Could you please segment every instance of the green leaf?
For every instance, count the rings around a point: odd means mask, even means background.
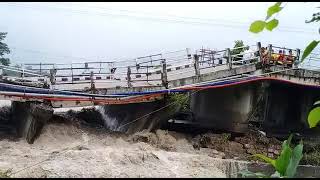
[[[269,177],[271,178],[281,178],[281,176],[279,172],[275,171],[276,172]]]
[[[265,21],[257,20],[258,21],[254,21],[250,26],[250,27],[249,31],[254,33],[258,33],[262,31],[263,31],[264,27],[265,29],[266,23]]]
[[[316,22],[320,21],[320,13],[319,12],[314,14],[313,15],[313,16],[311,20],[306,20],[305,23],[309,23]]]
[[[309,55],[318,44],[320,41],[316,41],[314,40],[306,47],[302,56],[301,62]]]
[[[310,128],[316,127],[320,120],[320,107],[316,107],[310,111],[308,115],[308,123]]]
[[[266,23],[266,26],[265,26],[267,30],[271,31],[278,26],[279,22],[277,19],[274,19]]]
[[[293,133],[292,135],[291,133],[286,141],[286,144],[290,147],[291,142],[293,137]]]
[[[292,156],[289,163],[287,168],[286,171],[285,176],[290,178],[294,177],[294,176],[296,173],[297,168],[301,159],[302,159],[303,145],[301,141],[300,144],[295,147],[293,151]]]
[[[281,11],[282,10],[282,6],[281,8],[280,6],[282,2],[278,2],[276,3],[272,6],[268,8],[267,13],[266,21],[267,20],[272,16],[272,15]]]
[[[280,155],[275,161],[275,166],[274,166],[276,170],[277,171],[279,172],[281,176],[284,176],[288,165],[292,154],[292,150],[290,146],[291,141],[292,137],[292,133],[287,140],[283,142],[282,150]]]
[[[255,177],[260,178],[267,178],[268,176],[260,172],[256,172],[256,173],[246,170],[239,172],[243,178],[248,178],[252,177],[251,178]]]
[[[289,145],[290,148],[291,141],[293,136],[293,134],[290,134],[287,140],[285,140],[282,144],[282,149],[283,149],[287,146]]]
[[[256,154],[252,156],[257,157],[261,159],[275,167],[275,162],[276,164],[275,160],[261,154]]]

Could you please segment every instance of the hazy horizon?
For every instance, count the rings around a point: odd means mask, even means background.
[[[233,46],[234,40],[242,40],[249,46],[259,41],[266,45],[271,43],[280,46],[304,49],[308,42],[319,37],[317,24],[306,24],[305,20],[310,19],[320,3],[301,3],[289,2],[277,17],[280,22],[279,27],[272,32],[265,32],[258,34],[249,33],[248,29],[252,21],[265,18],[267,9],[273,2],[230,2],[180,3],[156,2],[152,3],[142,2],[110,2],[90,3],[86,2],[68,3],[16,3],[1,3],[0,4],[0,32],[9,32],[5,41],[12,51],[9,57],[13,63],[58,62],[100,61],[122,60],[162,52],[178,50],[187,48],[196,49],[203,47],[221,49]]]

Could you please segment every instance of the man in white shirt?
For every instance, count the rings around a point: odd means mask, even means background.
[[[251,49],[248,49],[242,53],[245,54],[243,56],[243,60],[244,60],[243,64],[248,64],[254,60],[253,58],[255,57],[254,53],[256,52]]]

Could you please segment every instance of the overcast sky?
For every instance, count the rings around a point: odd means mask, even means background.
[[[260,40],[264,46],[270,43],[280,46],[303,49],[309,41],[319,37],[317,24],[306,24],[305,20],[310,18],[320,4],[316,2],[306,3],[299,3],[289,2],[277,17],[280,21],[279,27],[272,32],[265,32],[258,34],[253,34],[247,31],[252,21],[265,18],[267,9],[273,2],[224,2],[195,2],[191,3],[179,2],[174,3],[164,2],[141,3],[135,2],[127,2],[65,3],[28,3],[24,2],[4,3],[0,2],[0,32],[9,32],[6,41],[12,51],[10,58],[15,62],[66,62],[89,61],[111,61],[117,59],[126,59],[156,53],[190,48],[194,50],[203,46],[210,48],[221,49],[233,46],[234,40],[241,39],[249,46]]]

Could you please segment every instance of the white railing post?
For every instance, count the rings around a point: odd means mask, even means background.
[[[164,58],[162,61],[162,71],[161,75],[162,85],[167,89],[168,89],[168,85],[167,74],[167,68],[166,61]]]
[[[263,60],[262,54],[261,51],[261,42],[257,42],[257,49],[258,55],[257,53],[258,62],[262,62]]]
[[[190,49],[188,48],[186,48],[187,55],[187,59],[190,60],[192,58],[190,53]]]
[[[3,79],[3,75],[4,73],[3,70],[4,72],[3,67],[1,64],[0,69],[0,79]]]
[[[56,72],[57,72],[55,68],[51,69],[50,70],[50,81],[51,85],[54,85],[56,81],[55,75],[56,77]]]
[[[300,49],[296,49],[296,58],[294,59],[294,63],[293,63],[295,68],[297,68],[300,63]]]
[[[197,77],[200,76],[199,60],[199,56],[196,54],[194,54],[194,62],[195,74]]]
[[[130,66],[128,66],[127,71],[127,85],[128,87],[132,87],[131,80],[131,70]]]
[[[272,44],[269,44],[268,47],[268,62],[270,63],[271,60],[272,62]]]
[[[73,84],[73,67],[71,62],[71,69],[70,67],[71,71],[71,77],[72,79],[71,78]]]
[[[24,84],[24,76],[25,76],[24,72],[25,68],[24,70],[25,67],[23,65],[22,70],[22,84]]]
[[[228,48],[226,49],[227,57],[227,64],[229,65],[229,69],[232,69],[232,61],[230,48]]]
[[[92,94],[95,94],[95,87],[94,78],[94,74],[92,70],[90,73],[91,90]]]

